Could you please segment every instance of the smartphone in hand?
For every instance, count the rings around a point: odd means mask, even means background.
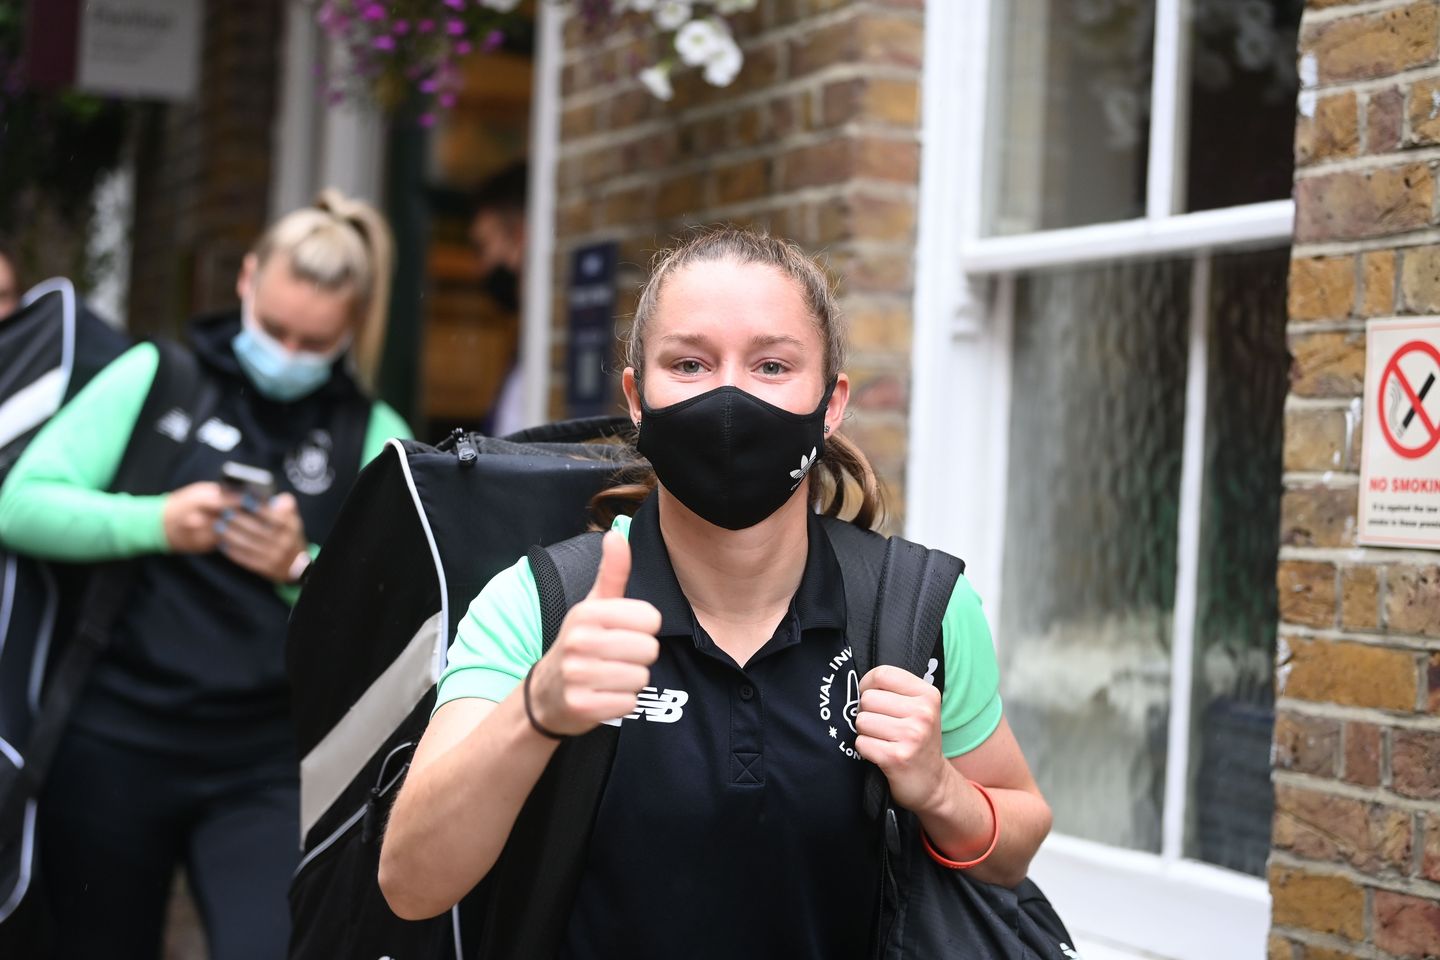
[[[226,461],[221,468],[221,483],[228,489],[241,494],[248,494],[257,505],[267,504],[276,494],[276,484],[273,474],[268,470],[233,461]]]

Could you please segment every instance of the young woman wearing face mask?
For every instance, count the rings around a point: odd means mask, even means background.
[[[85,563],[131,557],[139,564],[136,587],[78,703],[41,798],[40,848],[46,898],[55,916],[60,957],[156,958],[174,869],[183,864],[205,925],[212,959],[284,956],[288,937],[287,884],[297,859],[298,787],[283,656],[287,616],[300,576],[332,524],[354,476],[390,437],[409,435],[399,416],[367,393],[383,340],[392,254],[388,227],[374,209],[328,190],[313,207],[293,212],[272,225],[245,259],[237,284],[240,307],[193,321],[188,338],[214,401],[206,412],[166,411],[153,422],[139,422],[160,358],[153,344],[135,346],[98,375],[34,439],[0,491],[0,537],[10,548],[50,559]],[[135,432],[158,429],[180,442],[165,495],[146,497],[105,492]],[[267,470],[275,477],[276,494],[265,503],[220,482],[227,460]]]
[[[881,666],[858,678],[850,670],[844,598],[835,554],[814,511],[837,509],[845,486],[861,494],[857,523],[878,519],[878,485],[862,454],[840,434],[849,392],[840,319],[824,271],[790,243],[720,228],[659,256],[639,300],[622,384],[639,443],[659,479],[632,518],[619,517],[604,540],[601,567],[590,597],[572,608],[552,649],[542,657],[535,583],[525,560],[496,577],[474,601],[452,647],[435,711],[393,810],[382,854],[379,882],[401,917],[431,917],[457,901],[492,868],[524,801],[562,738],[623,717],[617,753],[600,807],[573,911],[565,917],[564,957],[616,957],[649,943],[687,957],[866,957],[872,925],[864,890],[878,891],[880,864],[860,798],[865,758],[884,770],[896,801],[918,815],[937,857],[972,866],[980,879],[1012,884],[1024,876],[1051,818],[1002,713],[993,648],[978,598],[962,577],[944,619],[945,694],[905,670]]]

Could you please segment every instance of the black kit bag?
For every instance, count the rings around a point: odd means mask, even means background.
[[[0,484],[34,435],[66,401],[131,344],[129,338],[88,309],[67,278],[51,278],[26,291],[17,310],[0,321]],[[57,631],[67,630],[60,606],[61,588],[73,579],[69,571],[0,548],[0,810],[5,796],[5,784],[18,784],[17,774],[31,754],[29,736],[40,708],[42,687]],[[18,811],[0,822],[0,948],[17,943],[23,927],[27,945],[33,941],[39,920],[31,890],[37,868],[34,854],[36,810],[33,796],[11,801]]]
[[[40,956],[49,938],[48,917],[37,893],[41,865],[36,850],[37,799],[76,700],[95,662],[108,644],[110,629],[124,606],[135,572],[133,564],[121,561],[92,565],[48,564],[7,551],[0,551],[4,577],[0,603],[0,956]],[[109,490],[144,495],[162,493],[184,438],[143,428],[166,412],[178,409],[197,424],[215,403],[216,391],[203,377],[193,353],[169,341],[155,341],[161,358],[131,439]],[[77,303],[67,281],[49,281],[31,306],[55,311],[72,332],[62,337],[66,385],[30,395],[30,400],[66,399],[79,388],[68,381],[96,373],[79,358],[86,337],[82,326],[78,346],[73,334]],[[43,368],[49,336],[23,343],[15,354],[32,371]],[[9,439],[7,469],[41,424],[33,424]],[[11,347],[18,343],[0,338],[0,346]],[[19,378],[6,384],[26,389]],[[98,355],[92,342],[89,360]],[[34,319],[26,309],[21,320]]]
[[[631,426],[620,418],[596,418],[552,424],[499,439],[459,432],[437,447],[396,439],[361,472],[293,610],[286,654],[301,767],[301,860],[291,884],[292,960],[358,956],[430,960],[475,957],[490,880],[446,914],[425,921],[402,921],[389,910],[377,883],[381,831],[414,749],[428,721],[447,651],[469,603],[491,577],[516,561],[533,545],[561,542],[587,528],[589,500],[634,461],[626,448],[605,441]]]
[[[103,367],[126,350],[131,339],[111,327],[84,304],[67,278],[52,278],[25,292],[19,309],[0,320],[0,482],[39,428]]]

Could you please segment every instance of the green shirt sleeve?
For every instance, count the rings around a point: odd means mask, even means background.
[[[452,699],[477,698],[500,702],[517,686],[541,655],[542,642],[541,619],[536,585],[527,559],[522,559],[492,578],[472,602],[458,629],[449,651],[447,666],[438,685],[436,708]]]
[[[538,591],[527,559],[522,560],[496,575],[473,601],[457,629],[456,636],[449,650],[447,666],[439,682],[435,708],[455,699],[477,698],[500,702],[517,686],[542,654],[542,630]],[[630,517],[620,515],[611,526],[628,538]]]
[[[9,548],[44,559],[90,562],[168,551],[162,516],[165,497],[105,492],[113,480],[154,379],[160,356],[153,344],[139,344],[108,365],[38,432],[12,469],[0,493],[0,540]]]
[[[1002,715],[998,664],[988,624],[981,608],[980,598],[966,578],[961,575],[952,593],[942,624],[945,676],[941,709],[942,749],[947,759],[958,756],[977,748],[998,728]]]
[[[413,439],[408,425],[393,408],[381,401],[376,401],[373,406],[365,437],[361,463],[363,468],[382,451],[387,441],[392,438]]]

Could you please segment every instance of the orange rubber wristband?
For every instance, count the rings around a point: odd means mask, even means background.
[[[921,836],[924,847],[931,858],[940,865],[952,869],[968,869],[983,863],[996,849],[1000,832],[1000,825],[993,799],[987,790],[978,782],[971,780],[970,783],[981,793],[990,809],[994,825],[994,831],[988,848],[979,857],[969,861],[955,861],[947,858],[936,850],[922,828]]]

